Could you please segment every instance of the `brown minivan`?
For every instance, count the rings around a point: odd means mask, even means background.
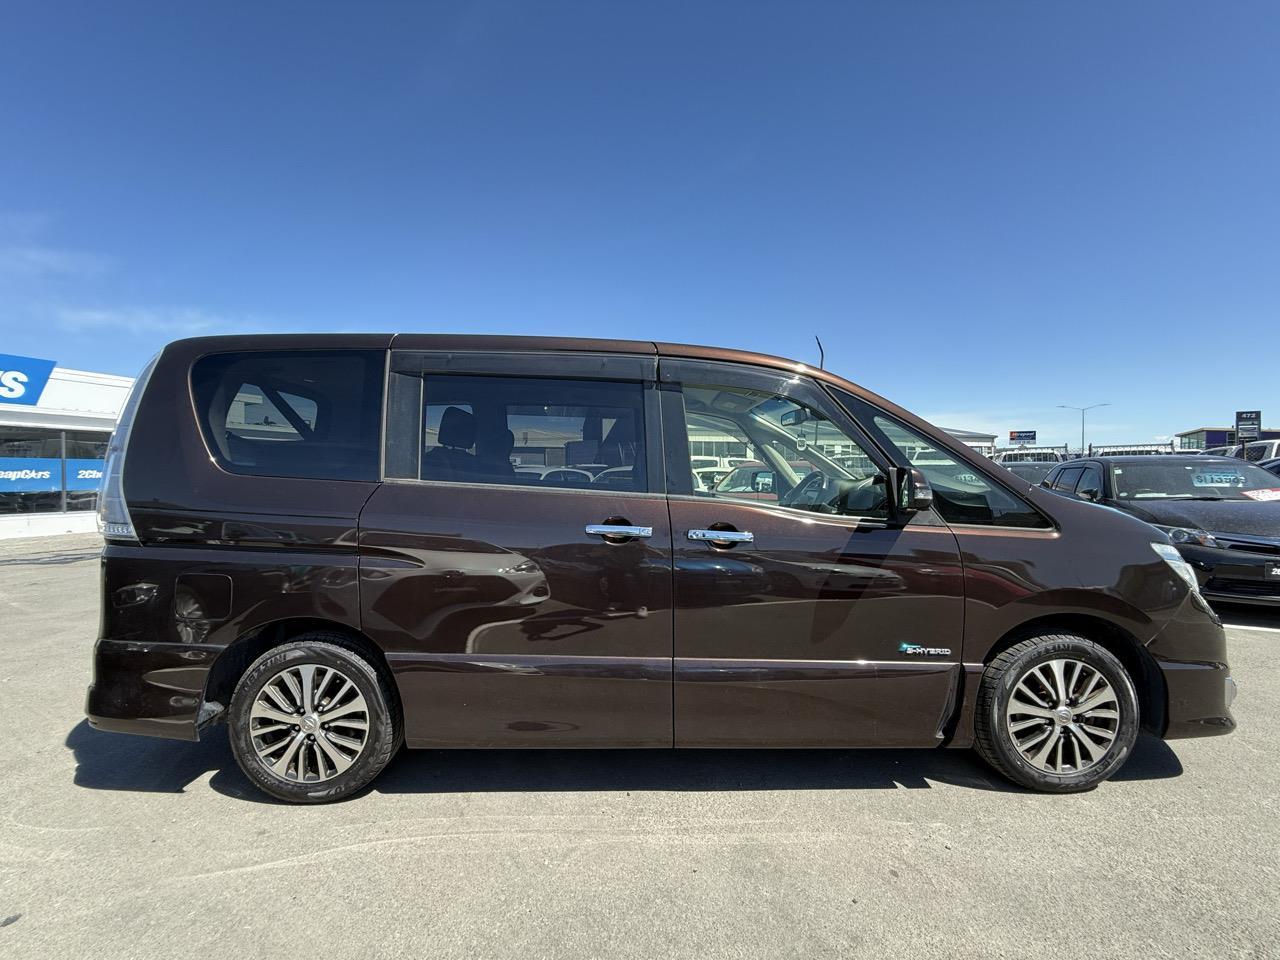
[[[304,803],[343,798],[369,784],[400,747],[973,747],[1000,772],[1025,787],[1062,792],[1092,788],[1126,762],[1140,728],[1168,739],[1223,734],[1234,728],[1224,632],[1167,535],[1131,516],[1035,489],[917,417],[839,377],[791,361],[730,350],[647,342],[415,334],[213,337],[170,343],[138,378],[109,449],[100,509],[104,536],[102,617],[86,711],[95,728],[195,740],[223,721],[244,774],[271,796]],[[770,498],[704,485],[692,471],[708,462],[767,464]]]

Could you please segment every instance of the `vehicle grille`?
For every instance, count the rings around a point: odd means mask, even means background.
[[[1201,590],[1206,593],[1228,594],[1240,596],[1259,597],[1273,597],[1280,601],[1280,582],[1270,583],[1263,581],[1216,577],[1210,579]]]
[[[1247,537],[1236,534],[1220,534],[1214,533],[1214,538],[1218,541],[1219,545],[1228,549],[1260,554],[1280,556],[1280,539],[1260,537]]]

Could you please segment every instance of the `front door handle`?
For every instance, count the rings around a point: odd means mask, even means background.
[[[754,534],[749,531],[702,529],[690,529],[687,534],[688,540],[708,542],[718,546],[727,546],[738,543],[754,543]]]
[[[586,535],[600,536],[610,541],[623,541],[633,539],[651,538],[653,534],[653,528],[649,526],[643,526],[603,523],[605,524],[587,524],[584,528]]]

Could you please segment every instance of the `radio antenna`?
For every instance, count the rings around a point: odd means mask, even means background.
[[[820,370],[825,369],[825,352],[821,340],[815,334],[815,338],[820,354]]]

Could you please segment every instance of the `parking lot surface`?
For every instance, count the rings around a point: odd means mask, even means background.
[[[368,792],[344,804],[303,809],[269,802],[241,777],[221,730],[198,745],[96,733],[81,717],[99,605],[96,536],[0,542],[0,757],[5,777],[0,833],[0,957],[223,957],[882,957],[1280,957],[1280,708],[1280,617],[1228,610],[1231,662],[1241,688],[1234,736],[1165,744],[1146,737],[1119,776],[1090,794],[1040,796],[1010,787],[966,751],[404,752]]]

